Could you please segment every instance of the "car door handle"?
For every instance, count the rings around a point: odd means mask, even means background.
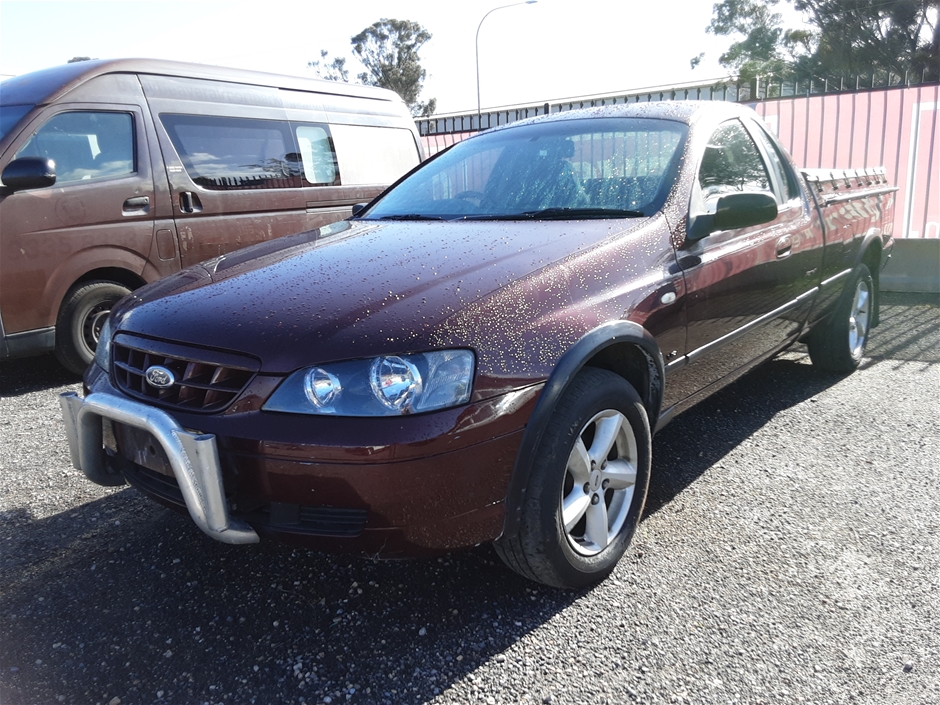
[[[123,204],[123,212],[126,214],[136,214],[145,213],[149,210],[150,200],[149,196],[142,196],[140,197],[134,197],[126,199]]]
[[[197,195],[188,191],[180,192],[180,210],[184,213],[192,213],[201,211],[202,209],[201,203]]]
[[[789,234],[778,239],[776,245],[776,258],[784,258],[790,255],[792,251],[792,239]]]

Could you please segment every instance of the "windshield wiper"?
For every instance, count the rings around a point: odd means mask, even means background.
[[[633,218],[646,217],[646,214],[638,210],[633,210],[591,207],[587,208],[554,207],[512,214],[469,215],[458,219],[461,220],[521,220],[556,219],[560,220],[571,219]]]
[[[552,219],[605,218],[625,218],[644,217],[645,215],[642,211],[621,209],[591,207],[583,208],[554,207],[533,211],[527,211],[522,215],[535,219],[548,218]]]
[[[420,214],[395,214],[391,215],[382,216],[377,220],[400,220],[404,221],[419,220],[428,220],[441,221],[445,219],[440,216],[436,216]]]

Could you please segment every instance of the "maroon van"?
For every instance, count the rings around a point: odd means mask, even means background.
[[[421,147],[409,109],[392,90],[170,61],[128,59],[77,62],[6,79],[0,99],[0,359],[54,351],[64,366],[80,375],[92,360],[103,322],[116,301],[134,289],[209,258],[257,243],[348,218],[355,203],[369,200],[421,160]]]
[[[86,396],[62,397],[73,460],[95,483],[130,484],[160,502],[188,513],[203,531],[222,542],[250,543],[265,535],[306,545],[386,556],[440,552],[492,541],[509,567],[534,580],[567,587],[591,583],[612,571],[636,529],[649,483],[651,434],[670,418],[799,339],[807,340],[813,361],[825,369],[850,371],[858,365],[877,314],[877,277],[890,252],[893,191],[879,170],[805,178],[750,109],[732,104],[686,102],[607,107],[526,121],[475,136],[428,160],[349,220],[212,259],[135,292],[114,309],[85,380]]]

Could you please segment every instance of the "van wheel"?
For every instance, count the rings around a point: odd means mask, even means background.
[[[823,370],[842,373],[852,372],[859,366],[866,347],[873,318],[874,292],[873,278],[867,266],[861,263],[856,268],[834,311],[826,323],[811,333],[806,342],[812,363]]]
[[[578,374],[557,404],[536,454],[517,536],[500,539],[494,547],[508,566],[528,579],[556,587],[577,588],[602,580],[613,570],[633,537],[645,502],[650,476],[651,435],[646,411],[636,391],[622,377],[603,369],[585,368]]]
[[[76,285],[66,296],[57,319],[55,354],[60,363],[72,372],[81,375],[93,360],[101,329],[114,304],[129,293],[130,289],[111,281],[93,281]]]

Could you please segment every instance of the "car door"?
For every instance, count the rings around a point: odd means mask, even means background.
[[[8,152],[9,160],[21,157],[40,157],[54,161],[57,180],[53,186],[19,191],[3,196],[0,222],[4,281],[0,293],[5,332],[12,333],[54,326],[61,298],[77,279],[94,270],[101,272],[97,279],[107,279],[112,271],[125,270],[139,276],[143,273],[154,238],[154,185],[142,109],[136,105],[74,104],[52,106],[38,116]]]
[[[800,289],[813,277],[812,261],[821,252],[803,232],[809,227],[808,204],[803,203],[789,181],[781,183],[780,170],[739,119],[724,122],[712,134],[700,160],[690,202],[688,223],[699,213],[714,213],[720,196],[738,192],[762,192],[774,197],[779,208],[776,219],[756,226],[716,231],[699,240],[687,239],[677,253],[686,285],[687,353],[677,374],[670,377],[673,390],[680,390],[676,403],[725,379],[778,350],[797,335],[810,302]]]

